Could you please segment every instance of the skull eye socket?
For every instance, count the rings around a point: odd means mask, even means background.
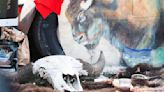
[[[72,84],[77,80],[76,75],[71,76],[73,75],[67,75],[63,74],[63,78],[66,83],[71,83]]]
[[[69,81],[72,83],[74,83],[76,81],[76,77],[74,77]]]

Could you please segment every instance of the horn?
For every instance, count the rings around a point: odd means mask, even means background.
[[[96,76],[94,77],[99,76],[103,69],[105,65],[105,58],[102,50],[100,53],[100,55],[98,61],[94,64],[90,64],[80,59],[79,58],[80,61],[83,65],[83,69],[87,71],[88,72],[88,76],[94,76],[92,77]]]
[[[32,69],[33,66],[32,63],[26,65],[23,67],[24,68],[18,71],[18,74],[19,78],[18,76],[19,83],[25,83],[29,82],[30,79],[30,81],[34,80],[35,77],[34,76]]]
[[[35,78],[34,77],[32,70],[32,64],[30,64],[32,63],[28,64],[23,67],[21,68],[23,69],[18,70],[18,72],[13,74],[9,76],[12,80],[12,81],[22,83],[27,83]]]

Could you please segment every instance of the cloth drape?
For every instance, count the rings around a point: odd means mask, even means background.
[[[34,0],[35,4],[36,4],[36,8],[42,16],[44,18],[46,18],[49,14],[53,12],[57,14],[58,15],[59,15],[61,11],[61,7],[63,2],[63,0]]]

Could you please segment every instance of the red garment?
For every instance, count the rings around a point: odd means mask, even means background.
[[[49,14],[53,12],[57,14],[58,16],[60,14],[61,10],[61,6],[63,2],[63,0],[36,0],[34,1],[36,5],[36,8],[42,16],[44,18],[46,18]]]

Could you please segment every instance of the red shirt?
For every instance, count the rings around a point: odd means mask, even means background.
[[[63,2],[63,0],[36,0],[34,1],[36,5],[36,8],[42,16],[44,18],[46,18],[49,14],[53,12],[57,14],[58,15],[59,15],[61,10],[61,6]]]

